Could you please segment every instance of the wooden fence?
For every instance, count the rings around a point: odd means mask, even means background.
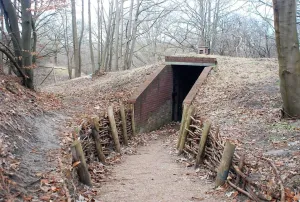
[[[228,140],[226,140],[220,136],[218,127],[213,127],[209,121],[204,123],[198,118],[194,118],[194,107],[191,105],[184,105],[183,116],[180,129],[177,147],[180,154],[184,154],[187,155],[195,160],[195,168],[201,166],[210,170],[211,176],[215,178],[215,183],[216,187],[225,184],[226,182],[232,187],[241,193],[247,196],[254,201],[268,201],[275,200],[286,201],[285,189],[280,175],[276,167],[271,160],[261,156],[256,156],[254,155],[256,163],[254,164],[248,159],[246,159],[244,154],[240,155],[235,151],[235,144]],[[257,178],[251,179],[251,172],[253,176],[261,174],[258,172],[262,170],[262,166],[267,166],[274,172],[268,172],[267,174],[269,179],[276,179],[276,182],[273,187],[267,184],[268,180],[257,180]],[[259,160],[262,163],[258,164]]]
[[[89,119],[84,120],[79,129],[79,137],[74,142],[71,146],[72,156],[72,160],[73,166],[76,166],[78,175],[80,181],[85,184],[91,186],[91,181],[89,173],[86,164],[91,163],[89,162],[99,161],[105,164],[105,160],[108,155],[113,152],[121,153],[121,145],[128,145],[128,140],[135,135],[134,110],[132,104],[130,107],[126,107],[121,103],[119,108],[114,110],[112,106],[108,107],[106,113],[99,116],[90,117]]]

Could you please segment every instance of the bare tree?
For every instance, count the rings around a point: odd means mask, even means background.
[[[82,41],[84,36],[85,26],[84,7],[84,0],[82,0],[81,3],[81,31],[79,41],[79,69],[80,73],[82,70],[82,58],[81,53],[82,45]]]
[[[23,53],[22,55],[24,64],[25,74],[26,74],[28,78],[26,80],[26,86],[32,89],[34,89],[33,78],[32,62],[31,45],[32,22],[31,9],[31,0],[23,0],[21,1],[22,15],[22,44],[23,50],[22,48]]]
[[[101,63],[103,51],[103,41],[102,37],[103,37],[102,31],[103,13],[103,4],[102,0],[97,0],[97,32],[97,39],[98,37],[97,43],[98,49],[97,53],[98,53],[97,59],[98,57],[98,68],[97,66],[98,71],[102,71],[101,68]]]
[[[79,77],[81,76],[80,63],[79,59],[80,55],[79,49],[79,45],[77,32],[76,17],[76,9],[75,0],[71,0],[72,8],[72,23],[73,41],[74,52],[75,68],[75,77]]]
[[[20,77],[23,77],[25,86],[32,89],[34,88],[33,79],[32,61],[31,48],[31,34],[32,30],[31,23],[32,18],[31,13],[31,0],[21,0],[21,7],[22,13],[21,11],[22,27],[22,33],[20,33],[18,22],[18,18],[17,13],[11,1],[7,1],[1,0],[0,3],[4,13],[6,27],[11,37],[13,43],[14,53],[13,57],[9,49],[5,48],[0,50],[13,62],[14,66],[13,70],[16,75]],[[17,59],[14,62],[14,56]]]
[[[281,94],[283,101],[285,115],[289,117],[300,117],[300,78],[299,74],[300,70],[300,60],[299,43],[297,31],[296,14],[296,0],[285,1],[287,0],[273,0],[274,14],[274,23],[278,56],[279,65],[280,87]]]
[[[127,69],[131,68],[130,67],[130,64],[129,66],[128,62],[130,47],[130,42],[132,39],[132,26],[133,10],[134,0],[130,0],[129,17],[126,30],[126,43],[124,59],[124,66],[125,64],[124,68]]]
[[[119,33],[120,17],[120,8],[119,1],[117,0],[115,0],[115,5],[116,9],[115,10],[115,27],[114,34],[115,34],[114,38],[115,42],[114,51],[114,57],[112,65],[112,71],[116,71],[118,70],[119,50]]]
[[[93,49],[92,34],[92,30],[91,26],[92,28],[91,21],[91,2],[92,1],[88,0],[88,16],[89,32],[89,40],[90,54],[92,66],[92,73],[96,72],[95,71],[95,67],[94,58]]]

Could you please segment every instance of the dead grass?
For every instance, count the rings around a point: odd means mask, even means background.
[[[299,121],[287,120],[281,120],[281,105],[282,105],[279,88],[278,65],[277,60],[273,59],[261,59],[221,57],[217,57],[218,65],[212,72],[208,78],[206,83],[201,87],[193,103],[197,109],[197,114],[203,119],[208,120],[212,120],[215,125],[220,125],[220,131],[222,136],[226,138],[234,139],[238,145],[238,149],[249,156],[258,155],[265,155],[273,159],[278,167],[287,183],[289,176],[298,169],[296,165],[300,163],[299,159],[300,151],[299,134],[300,126]]]
[[[58,94],[62,98],[64,106],[63,108],[69,113],[76,117],[80,117],[86,114],[91,115],[98,115],[106,110],[109,105],[119,106],[119,101],[126,101],[132,94],[137,87],[145,81],[147,76],[157,69],[161,64],[155,64],[139,68],[118,72],[111,72],[101,76],[92,78],[88,77],[80,78],[71,80],[42,88],[41,90],[47,92],[52,92]]]

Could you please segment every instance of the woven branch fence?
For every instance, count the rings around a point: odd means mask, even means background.
[[[196,168],[200,166],[209,170],[210,176],[214,178],[216,187],[224,185],[226,182],[240,193],[245,195],[255,201],[285,201],[289,198],[286,197],[286,191],[279,171],[271,160],[260,156],[255,156],[255,162],[251,159],[246,159],[244,154],[239,155],[235,149],[235,145],[229,140],[222,138],[219,133],[219,128],[211,126],[210,122],[203,123],[199,117],[194,118],[194,107],[192,106],[185,105],[184,108],[180,132],[177,146],[179,154],[183,154],[195,160],[195,166]],[[262,174],[263,167],[270,171]],[[263,174],[268,176],[262,181]]]
[[[75,140],[71,146],[73,167],[76,167],[79,179],[79,181],[87,185],[91,186],[91,178],[89,173],[87,164],[92,163],[95,161],[99,161],[105,164],[106,159],[108,155],[114,152],[121,153],[121,145],[128,145],[128,140],[135,136],[134,110],[133,105],[130,105],[130,107],[126,107],[121,103],[119,108],[114,110],[112,106],[108,107],[107,112],[99,116],[90,117],[90,118],[83,121],[79,128],[79,136],[77,140]]]

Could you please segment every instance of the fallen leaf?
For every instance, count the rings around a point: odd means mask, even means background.
[[[300,193],[296,195],[293,197],[294,202],[295,201],[300,201]]]
[[[82,162],[79,161],[77,161],[73,163],[72,166],[73,168],[80,164]]]
[[[39,198],[39,199],[43,201],[49,201],[51,198],[52,197],[48,195],[44,195]]]

